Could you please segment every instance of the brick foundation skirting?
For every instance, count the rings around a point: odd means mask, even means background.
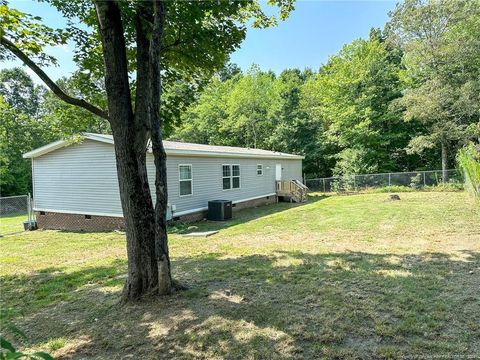
[[[256,199],[234,204],[233,211],[234,212],[242,209],[261,206],[263,205],[272,204],[277,202],[277,196],[275,195],[271,195],[273,196],[269,196]]]
[[[45,212],[35,211],[38,228],[45,229],[67,230],[84,231],[100,231],[123,230],[125,226],[123,217],[114,217],[104,216],[88,215],[72,214],[53,212]]]
[[[98,231],[123,230],[125,226],[123,217],[112,217],[106,216],[71,214],[55,212],[47,212],[35,211],[38,228],[45,229],[70,230],[83,231]],[[272,196],[264,197],[239,203],[233,205],[233,212],[247,208],[260,206],[275,203],[278,198],[274,195]],[[193,222],[203,220],[207,215],[207,210],[180,216],[174,218],[175,221],[188,222]]]

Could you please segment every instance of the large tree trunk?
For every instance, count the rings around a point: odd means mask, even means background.
[[[127,244],[128,268],[128,276],[124,287],[123,296],[124,300],[136,300],[146,294],[158,292],[158,269],[155,248],[155,216],[148,181],[146,165],[146,142],[148,138],[148,129],[144,124],[148,123],[148,106],[134,116],[132,108],[124,37],[120,11],[116,3],[112,1],[96,1],[96,7],[102,40],[105,65],[105,83],[108,101],[109,117],[112,129],[115,146],[117,169],[122,207],[125,220]],[[134,120],[138,118],[144,119],[141,124]]]
[[[135,138],[127,133],[120,134],[114,130],[115,149],[121,200],[125,221],[127,245],[128,269],[128,274],[123,293],[124,300],[136,300],[147,294],[157,293],[158,288],[158,273],[154,243],[155,235],[153,206],[149,187],[145,160],[141,159],[137,150],[134,146]],[[145,159],[145,150],[143,155]]]
[[[155,216],[155,252],[158,265],[158,280],[159,286],[158,290],[160,295],[172,293],[172,282],[168,244],[166,215],[168,199],[167,194],[166,161],[166,156],[161,137],[152,130],[152,148],[154,156],[154,160],[156,169],[156,178],[155,183],[156,193]]]
[[[169,294],[172,290],[172,283],[168,245],[166,215],[168,199],[167,194],[166,159],[166,155],[162,139],[162,126],[163,122],[160,115],[161,93],[161,68],[160,64],[161,54],[161,41],[163,33],[165,20],[165,5],[163,1],[156,0],[154,4],[154,18],[150,49],[150,56],[151,96],[152,101],[151,112],[151,140],[156,172],[155,188],[156,192],[155,217],[155,251],[158,264],[159,294]]]
[[[441,145],[442,174],[442,180],[444,183],[448,182],[448,152],[447,145],[446,141],[442,140]]]

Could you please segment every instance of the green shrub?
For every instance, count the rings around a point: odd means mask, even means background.
[[[39,360],[55,360],[52,356],[47,353],[43,352],[36,352],[29,354],[18,351],[12,344],[12,343],[5,339],[4,337],[0,336],[0,360],[20,359],[20,358],[24,359]]]
[[[56,351],[62,348],[66,345],[67,341],[67,339],[62,337],[60,338],[53,338],[48,340],[46,344],[46,347],[51,351]]]
[[[192,226],[191,224],[180,222],[171,222],[168,226],[168,232],[171,234],[183,234],[188,232]]]
[[[410,180],[410,187],[414,189],[419,189],[422,185],[422,175],[423,174],[419,173],[416,175],[411,177]]]
[[[338,193],[343,191],[343,188],[341,184],[340,180],[336,179],[332,182],[331,186],[331,190],[334,192]]]
[[[0,360],[20,359],[39,360],[55,360],[52,356],[45,352],[40,351],[31,353],[25,353],[20,351],[15,348],[11,342],[4,337],[0,335]],[[8,312],[1,308],[0,313],[0,330],[3,332],[7,332],[16,338],[24,341],[28,340],[28,339],[24,332],[21,330],[10,321],[6,320],[8,315]]]
[[[361,192],[376,193],[398,193],[403,192],[426,191],[432,191],[445,192],[460,191],[464,190],[464,184],[457,181],[453,181],[446,183],[440,183],[437,185],[423,187],[419,188],[412,186],[402,186],[396,185],[388,186],[377,188],[367,189]]]
[[[415,188],[406,186],[392,185],[391,186],[387,186],[379,188],[375,188],[368,192],[379,193],[384,193],[403,192],[411,192],[415,191]]]
[[[474,144],[471,142],[457,153],[457,160],[458,164],[464,175],[465,181],[465,187],[478,199],[480,199],[480,152]]]
[[[425,191],[450,192],[461,191],[465,190],[464,189],[464,184],[460,182],[456,181],[449,181],[451,182],[444,183],[440,183],[436,185],[431,186],[427,186],[422,189]]]
[[[352,175],[346,174],[341,177],[335,179],[331,184],[331,189],[332,191],[337,193],[348,192],[356,191],[355,176],[356,175],[350,174]]]

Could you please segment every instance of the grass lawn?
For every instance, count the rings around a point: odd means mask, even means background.
[[[27,214],[21,214],[23,215],[5,216],[1,216],[0,219],[0,235],[3,235],[11,233],[24,231],[23,222],[27,220]]]
[[[199,223],[199,229],[221,229],[220,233],[205,239],[187,238],[171,233],[170,242],[174,278],[189,286],[189,290],[167,297],[152,299],[134,305],[122,306],[118,302],[126,270],[125,242],[123,234],[38,231],[0,238],[1,307],[8,310],[7,316],[28,334],[29,342],[16,342],[25,348],[46,350],[61,358],[94,359],[224,358],[233,359],[370,359],[432,356],[480,358],[480,211],[464,193],[400,193],[402,201],[388,202],[386,194],[369,194],[349,196],[312,196],[308,203],[299,205],[284,203],[246,210],[236,214],[234,220],[224,223]]]

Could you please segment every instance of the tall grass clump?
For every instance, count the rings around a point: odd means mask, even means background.
[[[460,168],[464,172],[465,182],[466,188],[478,199],[480,199],[480,150],[471,142],[459,151],[457,157],[457,161]]]

